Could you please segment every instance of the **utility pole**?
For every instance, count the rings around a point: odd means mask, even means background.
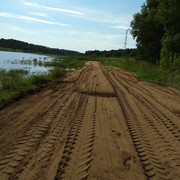
[[[125,38],[124,49],[126,49],[127,45],[127,39],[128,31],[131,29],[127,29],[126,32]]]

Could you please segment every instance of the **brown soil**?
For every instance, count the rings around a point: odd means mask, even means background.
[[[165,179],[180,180],[180,174],[180,91],[170,88],[157,86],[138,81],[135,75],[126,71],[115,68],[103,66],[96,62],[88,62],[84,68],[68,73],[64,79],[48,87],[41,91],[13,103],[8,107],[0,111],[0,179],[42,180],[60,179],[75,180],[83,179],[98,180],[122,180]]]

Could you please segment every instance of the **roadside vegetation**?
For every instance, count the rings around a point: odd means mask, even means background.
[[[11,39],[0,39],[0,50],[8,50],[28,52],[33,52],[45,54],[50,54],[55,56],[54,61],[39,61],[35,59],[33,61],[33,65],[37,64],[41,66],[53,67],[53,70],[46,74],[28,76],[28,71],[17,70],[5,71],[0,69],[0,103],[8,100],[16,95],[17,93],[32,89],[42,84],[44,84],[64,74],[67,70],[71,70],[83,66],[86,60],[95,60],[100,61],[106,65],[110,65],[122,68],[136,73],[139,79],[145,81],[162,85],[172,86],[180,89],[180,12],[179,14],[180,6],[180,1],[174,0],[147,0],[142,6],[140,12],[135,13],[131,25],[131,34],[136,39],[137,45],[137,49],[124,49],[105,51],[101,51],[97,50],[93,51],[86,51],[84,54],[79,52],[61,49],[51,48],[43,46],[31,44],[24,42]],[[32,61],[25,60],[20,63],[32,63]]]
[[[179,22],[180,16],[180,1],[174,0],[148,0],[141,6],[141,11],[135,14],[133,20],[131,24],[132,31],[131,32],[134,38],[136,38],[137,46],[137,54],[144,60],[156,64],[160,64],[161,68],[165,70],[174,71],[180,70],[180,20]]]
[[[39,86],[44,85],[51,81],[55,80],[57,78],[64,76],[65,73],[69,70],[81,67],[85,64],[85,61],[77,58],[73,58],[62,56],[56,56],[53,61],[45,62],[39,62],[44,66],[49,66],[54,67],[48,73],[42,74],[31,75],[28,70],[24,70],[14,69],[8,71],[1,69],[0,70],[0,104],[1,104],[11,99],[17,95],[24,92],[35,89]]]
[[[175,71],[165,70],[159,66],[156,65],[151,63],[140,60],[136,60],[131,58],[124,58],[126,59],[116,58],[111,59],[105,58],[107,59],[101,60],[103,64],[117,67],[133,72],[137,74],[139,80],[146,81],[148,82],[166,86],[171,86],[180,89],[180,71],[178,70]]]
[[[180,1],[174,0],[169,1],[169,0],[147,0],[142,6],[140,11],[133,15],[133,20],[131,23],[131,33],[136,41],[137,49],[126,49],[122,51],[91,51],[86,52],[87,55],[93,55],[97,56],[100,55],[104,57],[104,64],[109,65],[120,67],[127,70],[135,72],[138,76],[140,80],[148,81],[148,82],[171,86],[178,88],[180,88],[180,20]],[[136,60],[132,61],[132,59],[142,59],[140,60]],[[129,57],[124,59],[123,56]],[[117,61],[117,58],[122,59]],[[103,60],[99,58],[99,60]]]

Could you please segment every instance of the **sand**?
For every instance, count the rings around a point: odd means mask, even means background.
[[[174,88],[164,87],[143,82],[138,81],[136,75],[126,71],[117,68],[104,66],[97,62],[89,61],[84,67],[78,70],[67,73],[66,77],[56,82],[52,83],[41,91],[23,98],[5,108],[0,111],[0,180],[10,179],[43,180],[61,179],[74,180],[86,179],[93,180],[122,180],[165,179],[180,180],[180,91]]]

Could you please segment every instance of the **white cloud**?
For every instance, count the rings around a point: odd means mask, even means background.
[[[52,7],[51,7],[40,5],[37,3],[30,3],[23,0],[21,0],[21,1],[23,5],[32,7],[41,8],[53,11],[57,11],[71,14],[78,15],[82,15],[83,13],[82,12],[69,9],[60,8]]]
[[[35,16],[42,17],[49,17],[47,14],[43,13],[34,12],[31,12],[29,13]]]
[[[78,8],[82,10],[80,11],[85,13],[84,14],[83,16],[79,16],[79,18],[90,21],[101,23],[118,24],[122,24],[126,26],[128,26],[132,20],[133,18],[131,14],[121,14],[120,12],[117,14],[115,14],[112,12],[105,11],[100,9],[95,9],[97,8],[93,9],[85,8],[81,7],[83,8]]]
[[[0,13],[1,18],[2,17],[5,17],[19,19],[29,22],[33,22],[46,24],[53,25],[64,26],[68,26],[70,25],[55,22],[51,21],[45,20],[40,19],[28,16],[14,14],[3,12],[5,13]]]
[[[14,34],[11,32],[18,32],[22,34],[23,33],[35,35],[39,35],[38,36],[42,33],[38,33],[37,31],[31,31],[27,29],[22,28],[18,26],[10,24],[2,24],[2,29],[3,27],[2,31],[4,29],[3,33],[4,31],[5,35],[8,31],[10,34]],[[2,35],[2,32],[1,33]]]
[[[91,21],[95,22],[102,23],[117,24],[122,24],[126,26],[128,26],[133,18],[132,15],[128,14],[124,14],[118,13],[120,14],[114,14],[111,12],[106,11],[98,9],[95,8],[95,9],[86,8],[86,7],[73,6],[74,9],[78,9],[78,11],[72,10],[71,9],[73,8],[61,8],[45,6],[35,3],[28,2],[24,0],[20,0],[22,4],[26,6],[38,8],[45,9],[47,10],[67,13],[73,15],[81,15],[79,16],[75,16],[83,20]],[[69,4],[68,7],[73,5]]]

